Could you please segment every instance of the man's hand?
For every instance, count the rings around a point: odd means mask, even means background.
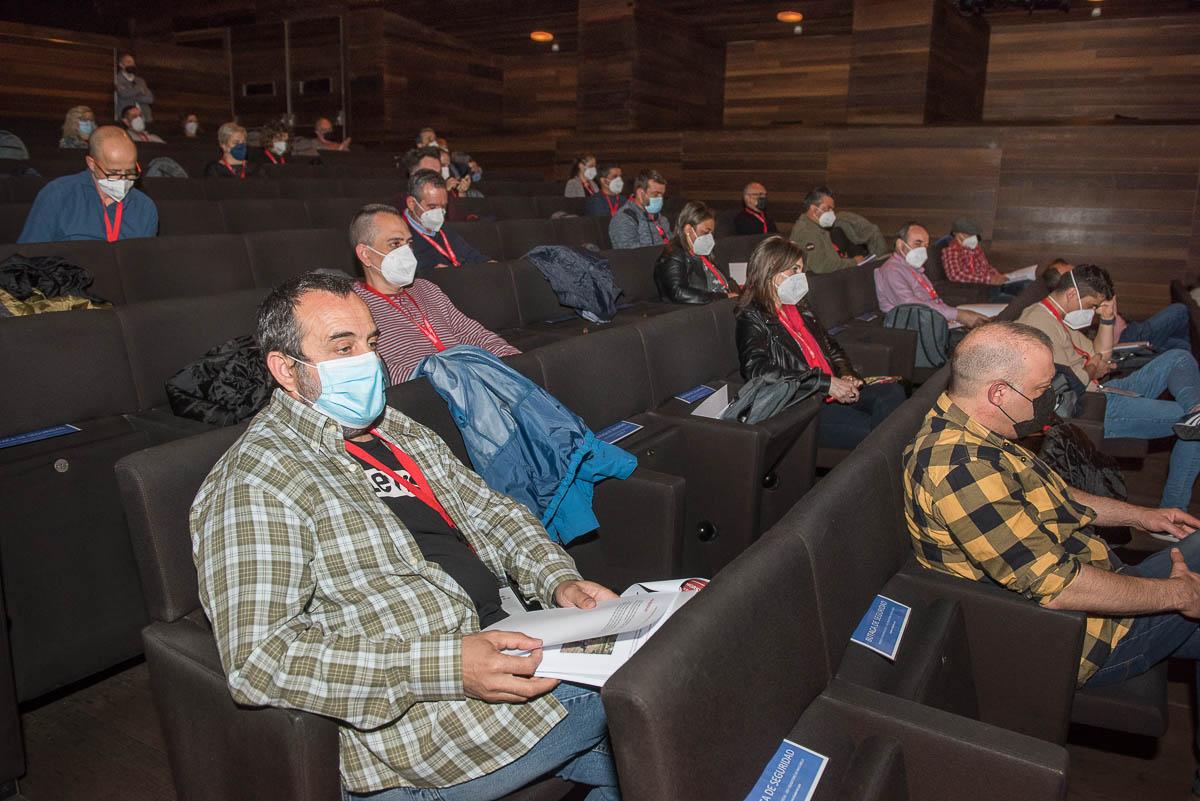
[[[1006,278],[1003,274],[995,273],[991,278],[989,283],[994,286],[998,286],[1002,285],[1006,283]]]
[[[965,309],[957,309],[957,321],[967,328],[973,328],[987,321],[987,317],[981,314]]]
[[[1175,608],[1186,617],[1193,619],[1200,619],[1200,575],[1191,572],[1182,553],[1176,548],[1172,548],[1171,552],[1172,566],[1171,574],[1168,580],[1177,583],[1180,598]]]
[[[613,591],[597,583],[584,580],[567,580],[558,585],[554,592],[555,603],[560,607],[571,607],[585,609],[593,608],[600,601],[614,599],[618,597]]]
[[[551,691],[559,684],[555,679],[531,678],[542,658],[541,641],[516,632],[484,631],[462,637],[463,692],[469,697],[492,703],[521,703]],[[501,653],[505,650],[534,651],[530,655],[523,657]]]
[[[1179,509],[1173,508],[1148,508],[1142,507],[1134,524],[1145,531],[1163,533],[1182,539],[1188,536],[1200,528],[1200,520]]]
[[[853,379],[837,377],[831,377],[830,384],[829,394],[835,401],[845,404],[852,404],[858,401],[859,395],[858,389],[855,384]]]
[[[471,176],[466,176],[460,179],[459,178],[458,190],[461,194],[465,194],[470,188],[472,181]]]
[[[1111,320],[1115,319],[1116,311],[1116,296],[1099,304],[1096,308],[1096,315],[1102,320]]]
[[[452,177],[445,179],[446,186],[449,191],[458,191],[460,179]]]
[[[1099,382],[1104,377],[1110,373],[1114,365],[1108,358],[1101,356],[1090,360],[1086,363],[1084,368],[1091,381]]]
[[[860,256],[854,256],[853,258],[856,264],[860,264],[868,258],[867,256],[863,256],[859,255]]]

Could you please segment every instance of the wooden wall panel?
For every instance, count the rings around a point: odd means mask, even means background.
[[[234,105],[239,121],[247,127],[259,126],[286,113],[287,109],[284,49],[285,35],[283,21],[269,21],[252,24],[240,25],[230,27]],[[244,95],[244,85],[251,83],[265,83],[274,82],[274,95]],[[216,127],[206,123],[205,127],[215,134]],[[298,132],[311,136],[311,130]]]
[[[321,116],[334,119],[339,111],[343,109],[340,18],[336,16],[293,20],[289,22],[288,31],[292,88],[292,110],[296,120],[296,130],[307,133]],[[330,79],[331,91],[328,95],[302,93],[302,80]]]
[[[591,133],[562,138],[558,140],[552,177],[565,180],[571,163],[580,153],[593,152],[599,161],[616,160],[621,164],[626,187],[631,191],[633,178],[644,169],[656,169],[669,181],[668,194],[675,194],[685,189],[686,179],[682,163],[682,141],[687,134],[675,132],[633,132],[597,134]]]
[[[560,52],[527,57],[508,57],[503,61],[504,71],[503,81],[504,93],[503,127],[507,130],[526,130],[535,131],[560,130],[564,133],[574,133],[577,119],[578,68],[576,54]]]
[[[214,133],[221,123],[232,119],[229,89],[229,68],[225,50],[212,50],[146,41],[125,41],[136,57],[140,75],[145,75],[156,99],[153,109],[155,121],[151,128],[169,142],[182,135],[182,117],[192,112],[199,116],[205,129]]]
[[[1017,128],[1005,132],[1002,143],[1004,153],[998,197],[993,249],[997,261],[1018,266],[1061,256],[1075,262],[1094,262],[1112,271],[1124,307],[1135,313],[1152,311],[1166,300],[1168,280],[1185,272],[1194,235],[1197,177],[1200,172],[1200,127],[1087,127],[1083,128]]]
[[[890,0],[854,0],[854,20],[851,64],[847,104],[847,121],[851,123],[894,124],[920,124],[924,118],[933,4],[942,0],[907,0],[903,3]]]
[[[578,23],[579,27],[577,113],[579,129],[585,131],[608,130],[630,130],[635,124],[632,86],[636,51],[636,33],[632,5],[624,0],[578,0]]]
[[[944,0],[935,3],[932,24],[924,122],[929,123],[962,122],[977,122],[982,120],[989,49],[990,26],[983,16],[964,16],[950,3]]]
[[[726,127],[744,127],[780,124],[828,125],[845,123],[852,42],[850,35],[812,37],[806,36],[780,40],[732,42],[726,48],[724,119]]]
[[[1143,19],[1089,19],[1051,24],[1006,25],[993,28],[988,64],[984,119],[990,121],[1062,120],[1086,118],[1100,119],[1120,115],[1157,120],[1200,120],[1200,20],[1194,15]]]
[[[658,8],[652,3],[635,0],[636,48],[633,90],[634,118],[636,130],[671,130],[681,128],[720,128],[723,123],[725,47],[708,42],[697,27],[692,26],[685,17]]]

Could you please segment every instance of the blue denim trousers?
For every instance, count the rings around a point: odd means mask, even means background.
[[[1200,370],[1190,352],[1176,349],[1160,354],[1147,364],[1126,377],[1105,382],[1110,386],[1136,392],[1139,398],[1108,394],[1104,424],[1105,436],[1150,439],[1174,436],[1172,426],[1200,403]],[[1188,509],[1195,481],[1200,472],[1200,440],[1188,441],[1175,441],[1171,456],[1168,477],[1163,489],[1161,506]],[[1157,400],[1164,391],[1169,392],[1173,400]]]
[[[1087,682],[1085,686],[1094,687],[1113,685],[1142,674],[1169,657],[1196,661],[1195,680],[1200,688],[1200,624],[1177,613],[1162,613],[1136,617],[1130,630],[1119,642],[1104,664]],[[1165,578],[1170,575],[1172,564],[1169,550],[1162,550],[1148,557],[1139,564],[1121,568],[1122,574],[1150,578]],[[1177,545],[1192,572],[1200,572],[1200,534],[1195,534],[1180,541]],[[1193,792],[1200,795],[1200,772],[1193,780]],[[1200,728],[1197,732],[1197,747],[1200,748]],[[1195,711],[1200,718],[1200,707]]]
[[[484,776],[446,788],[395,788],[371,794],[361,795],[343,791],[344,801],[489,801],[503,797],[543,777],[555,776],[593,788],[586,797],[586,801],[620,801],[616,770],[609,746],[605,715],[599,693],[591,689],[561,682],[552,693],[569,713],[529,751],[515,761]]]
[[[1173,349],[1191,350],[1189,331],[1189,314],[1186,306],[1180,303],[1172,303],[1146,320],[1129,323],[1123,331],[1120,338],[1121,342],[1149,341],[1156,351],[1163,352]]]

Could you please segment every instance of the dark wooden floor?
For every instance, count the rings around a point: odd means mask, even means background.
[[[165,749],[152,706],[146,664],[138,664],[23,714],[22,719],[28,754],[28,773],[21,782],[22,794],[27,801],[171,801],[175,800]],[[1070,801],[1186,801],[1194,768],[1191,689],[1186,671],[1177,671],[1170,686],[1171,710],[1169,732],[1156,743],[1144,738],[1124,740],[1102,732],[1076,732],[1069,747],[1071,764]],[[1140,472],[1127,474],[1133,502],[1155,504],[1166,473],[1166,453],[1154,453]],[[1138,534],[1130,548],[1143,551],[1161,549],[1166,544]],[[1193,503],[1193,513],[1200,512],[1200,504]]]

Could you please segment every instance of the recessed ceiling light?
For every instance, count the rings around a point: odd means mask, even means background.
[[[530,39],[536,42],[544,43],[553,41],[554,37],[552,33],[546,31],[542,31],[534,31],[530,33]]]
[[[801,23],[805,17],[801,12],[788,10],[790,11],[781,11],[776,14],[776,19],[781,22],[791,24]]]

